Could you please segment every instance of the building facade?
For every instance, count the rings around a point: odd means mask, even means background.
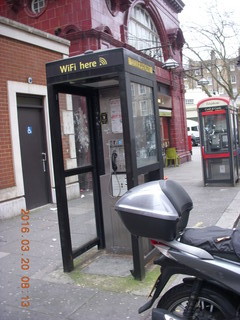
[[[203,62],[195,61],[190,61],[191,68],[188,68],[192,71],[187,71],[184,83],[186,91],[185,96],[186,111],[188,119],[197,120],[198,116],[197,111],[197,104],[200,100],[209,96],[229,97],[235,101],[237,106],[240,107],[240,99],[239,95],[240,89],[240,72],[236,65],[238,57],[231,59],[226,59],[222,60],[216,58],[214,52],[211,53],[211,59],[202,61]],[[199,82],[200,78],[204,78],[206,82],[203,87]]]
[[[5,118],[3,122],[1,135],[5,136],[4,124],[8,124],[8,137],[3,147],[6,155],[2,163],[1,178],[1,191],[4,196],[0,201],[5,201],[24,198],[25,191],[24,182],[26,178],[23,173],[23,151],[19,141],[17,145],[18,151],[17,155],[12,142],[20,133],[14,130],[14,120],[17,124],[19,119],[12,120],[10,106],[33,106],[47,106],[45,79],[45,63],[51,61],[63,58],[67,53],[68,43],[70,43],[69,52],[70,57],[87,51],[120,47],[126,48],[149,59],[155,63],[155,71],[157,79],[159,112],[159,119],[161,126],[161,135],[163,149],[169,146],[176,147],[182,163],[190,159],[190,154],[188,149],[184,95],[184,86],[181,76],[163,68],[164,62],[169,58],[174,58],[181,66],[182,58],[182,48],[184,40],[179,24],[178,15],[183,9],[184,5],[181,0],[76,0],[69,1],[59,0],[5,0],[0,3],[0,15],[6,19],[2,23],[8,26],[8,30],[0,35],[3,42],[10,41],[16,46],[4,44],[6,54],[1,56],[2,64],[6,66],[6,76],[1,81],[6,93],[3,104],[5,111]],[[55,198],[52,191],[54,184],[51,177],[52,168],[48,136],[50,131],[47,120],[45,118],[46,138],[42,143],[49,154],[48,163],[44,162],[46,152],[42,151],[42,165],[47,165],[48,176],[47,180],[48,188],[47,202]],[[47,44],[39,45],[31,40],[26,43],[18,37],[18,33],[23,33],[36,38],[43,38]],[[14,71],[9,67],[10,47],[15,56]],[[67,142],[71,155],[71,131]],[[14,193],[16,185],[20,185],[20,191]],[[70,154],[68,161],[70,169],[72,160]],[[16,94],[9,96],[9,89]],[[22,87],[22,94],[18,95],[18,90]],[[31,125],[27,125],[31,137]],[[41,91],[33,90],[38,85]],[[14,25],[14,32],[11,32],[11,25]],[[34,101],[28,101],[30,95]],[[65,111],[66,119],[69,113]],[[66,132],[70,127],[66,125]],[[56,49],[57,45],[62,49]],[[14,212],[18,211],[22,204]],[[42,204],[34,204],[35,207]],[[84,107],[82,113],[84,117]]]

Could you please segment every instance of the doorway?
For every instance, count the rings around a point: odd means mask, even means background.
[[[27,209],[32,209],[46,204],[51,202],[50,189],[50,184],[48,162],[45,127],[43,102],[41,97],[31,96],[21,96],[17,96],[18,114],[19,135],[20,143],[22,165],[24,185],[26,205]]]

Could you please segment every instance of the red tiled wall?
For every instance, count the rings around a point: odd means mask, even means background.
[[[42,14],[37,17],[31,17],[27,12],[26,8],[22,4],[15,13],[7,4],[6,1],[1,1],[0,8],[0,15],[19,22],[33,27],[53,34],[57,28],[69,25],[75,25],[81,30],[86,30],[91,28],[91,24],[90,5],[89,0],[48,0],[47,8]]]

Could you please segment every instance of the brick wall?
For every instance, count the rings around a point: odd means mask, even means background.
[[[12,146],[10,130],[9,113],[9,108],[12,107],[8,105],[7,80],[22,82],[26,83],[28,77],[33,77],[33,84],[46,85],[45,63],[51,61],[61,59],[63,55],[51,51],[6,37],[0,37],[0,45],[1,49],[0,62],[1,67],[0,88],[1,92],[0,99],[0,142],[1,140],[0,149],[0,189],[11,187],[15,185],[15,181],[13,167],[13,163]]]

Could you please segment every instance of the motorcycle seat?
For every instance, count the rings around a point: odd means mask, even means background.
[[[189,245],[198,247],[205,250],[211,254],[211,255],[215,256],[236,262],[240,263],[240,229],[230,229],[222,228],[215,226],[209,226],[211,227],[197,228],[189,228],[185,229],[185,230],[181,236],[180,241],[181,242]]]

